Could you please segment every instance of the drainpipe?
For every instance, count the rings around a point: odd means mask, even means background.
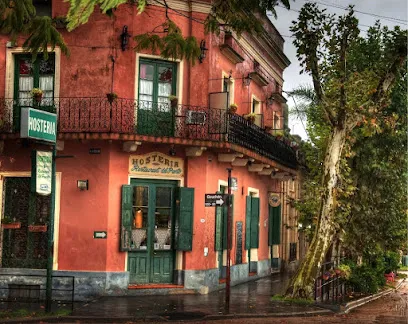
[[[191,64],[187,63],[187,69],[186,67],[187,73],[187,89],[186,91],[187,103],[188,107],[191,103],[191,99],[190,97],[191,91],[190,92],[191,85]],[[192,17],[192,1],[190,0],[188,0],[189,18],[189,26],[188,35],[191,36],[192,36],[193,33],[192,28],[192,22],[193,24]]]

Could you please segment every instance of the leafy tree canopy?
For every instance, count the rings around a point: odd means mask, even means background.
[[[37,16],[35,8],[33,5],[32,0],[0,0],[0,15],[2,18],[0,22],[0,32],[10,35],[12,40],[15,41],[18,36],[22,35],[27,37],[23,45],[24,48],[31,51],[34,57],[40,52],[44,52],[45,59],[48,57],[47,48],[49,45],[53,49],[57,46],[59,46],[64,54],[70,54],[63,38],[55,27],[55,22],[49,17],[41,16]]]

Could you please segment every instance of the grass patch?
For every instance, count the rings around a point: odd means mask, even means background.
[[[408,266],[400,266],[398,269],[398,270],[403,271],[408,271]]]
[[[402,279],[407,278],[407,274],[402,273],[398,273],[397,276],[398,279]]]
[[[25,309],[18,309],[14,310],[2,310],[0,313],[0,317],[1,319],[22,318],[26,318],[47,317],[54,317],[67,316],[71,315],[71,311],[66,309],[61,309],[54,312],[48,313],[43,312],[45,311],[32,311]]]
[[[295,304],[302,305],[309,305],[314,304],[314,300],[310,299],[308,299],[294,298],[281,295],[275,295],[271,297],[271,301],[288,302]]]

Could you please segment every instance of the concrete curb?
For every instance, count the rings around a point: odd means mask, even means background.
[[[47,317],[25,318],[19,318],[0,321],[0,323],[38,323],[40,322],[51,323],[70,322],[81,321],[85,323],[117,323],[140,322],[167,322],[180,321],[178,320],[169,320],[162,316],[157,316],[135,317],[130,316],[126,317],[102,317],[80,316],[62,316],[60,317]],[[326,309],[321,309],[323,310],[287,313],[257,313],[259,314],[246,313],[211,315],[207,315],[200,318],[192,319],[192,321],[215,320],[245,318],[260,318],[283,317],[307,317],[320,315],[320,316],[333,314],[333,312]]]
[[[355,308],[359,307],[367,303],[377,299],[383,296],[385,296],[394,291],[400,288],[400,287],[406,279],[404,277],[398,284],[395,288],[390,288],[377,294],[365,297],[355,301],[350,302],[346,304],[340,308],[340,314],[346,314],[351,310]]]

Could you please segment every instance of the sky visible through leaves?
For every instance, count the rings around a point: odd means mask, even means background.
[[[349,5],[355,5],[355,15],[359,20],[359,27],[362,33],[363,33],[378,20],[382,25],[386,25],[392,28],[398,24],[403,30],[408,28],[407,15],[408,5],[406,0],[316,0],[320,7],[327,9],[327,12],[334,14],[341,15],[347,12],[341,8],[345,8]],[[311,77],[305,74],[299,75],[300,67],[296,57],[296,49],[292,43],[293,39],[289,30],[292,21],[297,19],[300,8],[308,1],[304,0],[295,0],[295,2],[291,2],[291,11],[281,7],[276,8],[277,14],[277,20],[271,17],[272,22],[284,38],[285,42],[284,51],[292,63],[284,72],[284,91],[289,91],[301,85],[307,84],[312,85]],[[292,134],[299,134],[303,139],[307,139],[307,135],[304,126],[306,126],[306,120],[301,121],[298,117],[290,116],[289,125]],[[294,107],[293,99],[288,98],[288,104],[290,108]]]

